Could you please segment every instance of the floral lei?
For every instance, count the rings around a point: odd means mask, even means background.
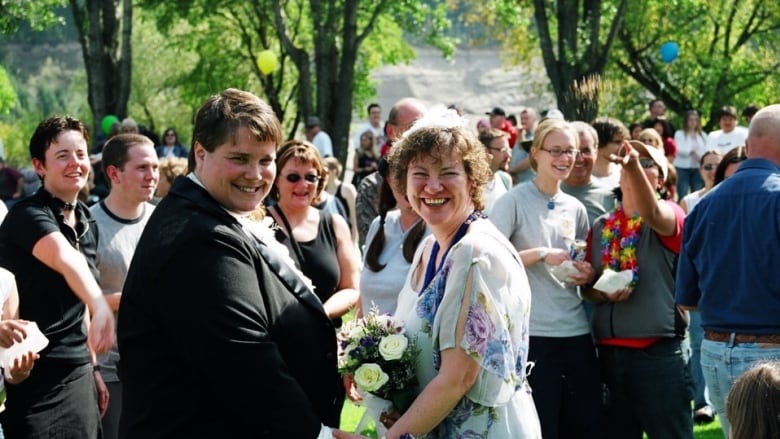
[[[621,205],[618,205],[614,211],[607,217],[601,234],[602,254],[602,266],[610,268],[615,271],[622,271],[630,268],[634,275],[628,287],[632,289],[637,285],[638,277],[637,244],[639,239],[639,231],[643,224],[642,218],[638,216],[627,217]]]

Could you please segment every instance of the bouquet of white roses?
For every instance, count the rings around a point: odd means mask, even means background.
[[[397,410],[402,413],[406,410],[414,399],[414,388],[418,383],[415,373],[415,359],[418,352],[415,345],[415,340],[407,336],[402,325],[388,315],[378,315],[377,309],[373,308],[367,315],[360,319],[356,319],[344,325],[338,335],[340,344],[339,355],[339,372],[343,375],[352,374],[359,390],[370,393],[380,398],[391,401]]]

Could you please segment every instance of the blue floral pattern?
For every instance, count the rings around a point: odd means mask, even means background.
[[[524,271],[515,252],[503,236],[497,236],[489,229],[490,234],[473,236],[471,232],[453,247],[442,264],[442,268],[422,291],[414,292],[408,282],[399,298],[399,304],[396,315],[404,320],[408,331],[415,331],[421,352],[418,361],[417,371],[422,389],[437,373],[441,365],[441,351],[460,346],[481,368],[476,382],[440,425],[423,438],[480,438],[499,439],[538,437],[538,421],[525,379],[525,369],[528,347],[528,319],[530,311],[530,291]],[[455,336],[463,307],[467,307],[462,336]],[[501,244],[507,248],[507,253],[501,253]]]

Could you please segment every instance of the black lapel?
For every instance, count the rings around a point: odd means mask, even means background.
[[[298,274],[271,249],[263,243],[257,239],[253,239],[256,248],[262,257],[284,285],[287,286],[289,291],[299,298],[303,302],[317,309],[326,317],[327,316],[320,300],[301,279]]]

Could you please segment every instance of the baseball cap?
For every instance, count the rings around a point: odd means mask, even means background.
[[[663,150],[643,143],[635,140],[628,141],[632,147],[637,150],[640,154],[645,153],[660,167],[664,182],[668,176],[668,161]]]
[[[306,123],[306,128],[317,126],[321,126],[321,122],[319,118],[315,116],[311,116],[307,118]]]
[[[492,111],[485,113],[485,114],[493,116],[506,116],[506,113],[502,108],[498,107],[494,107],[492,110]]]

